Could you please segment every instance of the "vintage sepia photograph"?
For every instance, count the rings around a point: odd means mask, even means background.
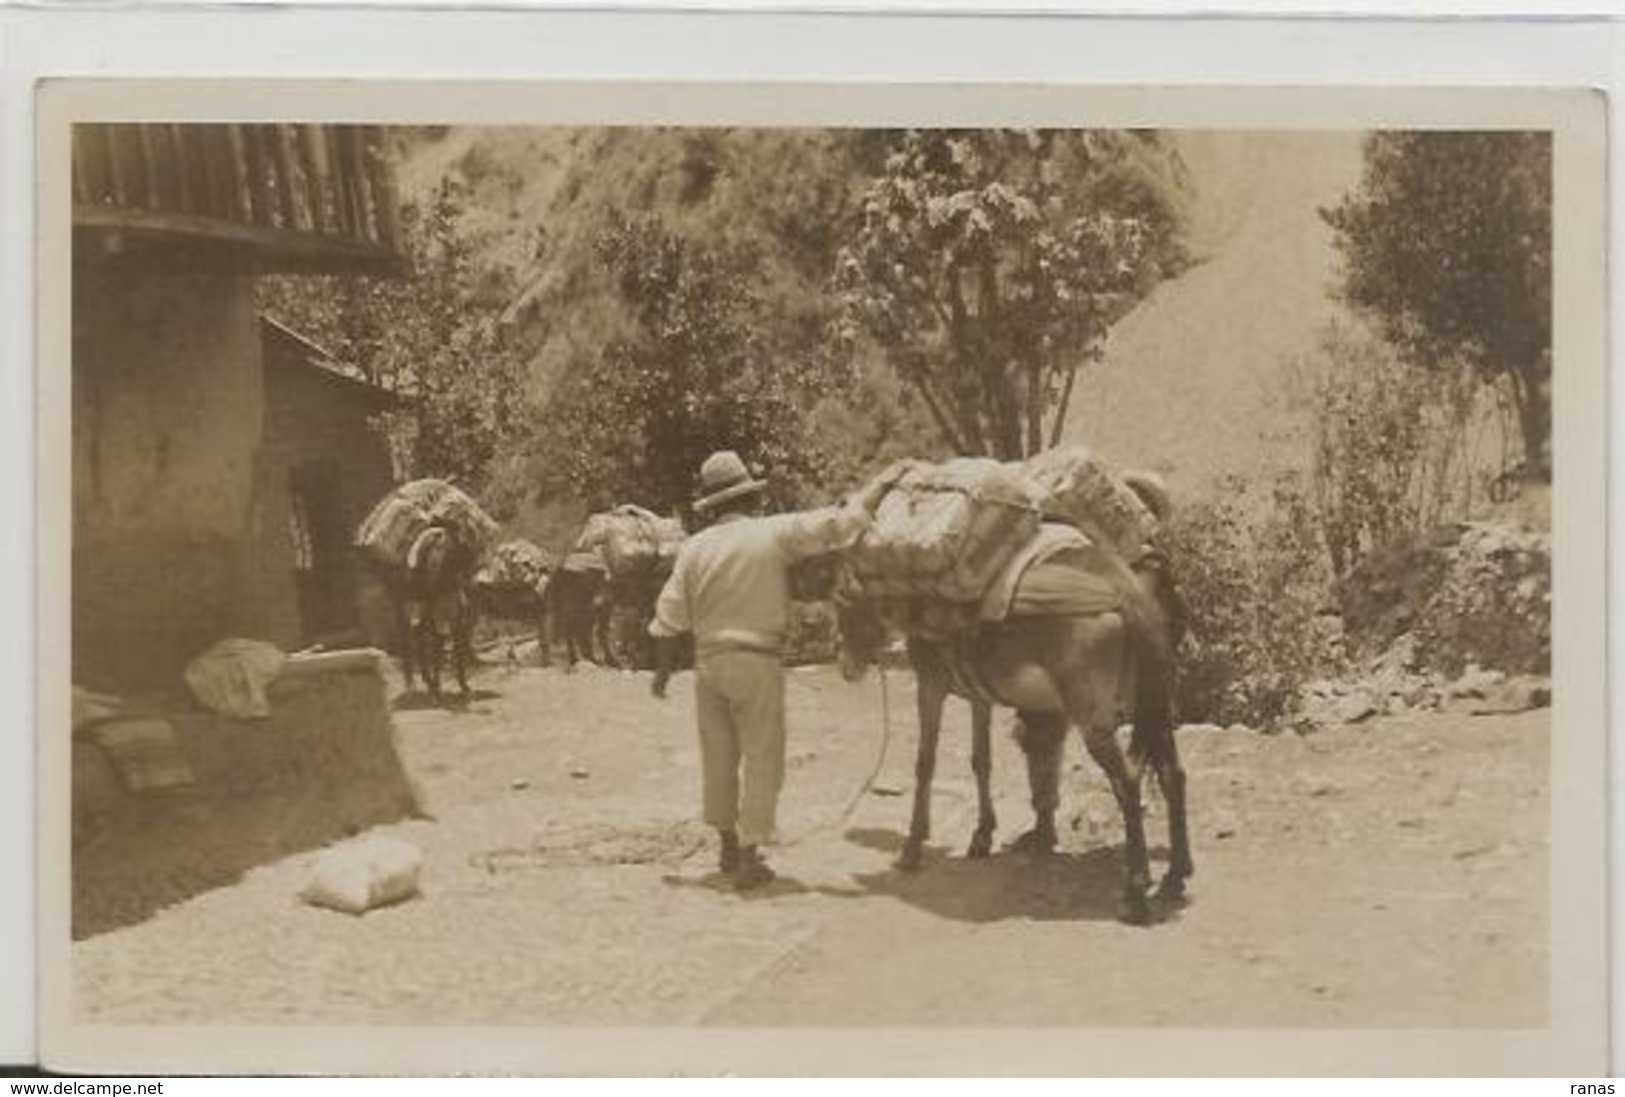
[[[1601,890],[1566,899],[1561,850],[1600,867],[1605,834],[1563,829],[1564,811],[1600,801],[1605,741],[1600,714],[1602,682],[1564,679],[1600,643],[1601,467],[1584,467],[1593,419],[1562,410],[1603,390],[1600,236],[1603,112],[1583,94],[1462,92],[1424,110],[1286,108],[1295,92],[1257,93],[1244,111],[1169,93],[1164,124],[1093,108],[1107,93],[1072,92],[1075,105],[987,125],[887,111],[820,124],[679,110],[675,122],[437,122],[432,112],[240,115],[61,109],[42,147],[42,201],[65,232],[41,236],[67,294],[44,302],[42,478],[61,581],[41,594],[61,658],[45,771],[45,873],[60,873],[63,1022],[75,1030],[374,1029],[811,1030],[1100,1030],[1350,1032],[1543,1035],[1575,1019],[1553,1003],[1561,948],[1597,948]]]

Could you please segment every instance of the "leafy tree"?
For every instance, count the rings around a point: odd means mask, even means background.
[[[1186,262],[1179,241],[1179,185],[1176,162],[1153,133],[1070,131],[932,130],[891,135],[891,151],[865,193],[855,237],[843,253],[837,277],[845,308],[845,337],[871,339],[925,405],[949,447],[962,453],[1014,458],[1043,449],[1047,414],[1050,445],[1058,440],[1081,367],[1098,357],[1105,332],[1161,279]]]
[[[493,461],[523,421],[526,355],[501,317],[513,293],[511,282],[479,261],[474,244],[463,231],[464,197],[459,187],[449,181],[441,185],[423,207],[408,203],[402,209],[403,234],[409,248],[411,275],[400,279],[287,277],[261,280],[261,306],[314,338],[368,380],[404,398],[403,410],[386,416],[385,425],[411,476],[448,476],[476,492],[484,491]]]
[[[1377,321],[1385,337],[1408,363],[1432,370],[1467,364],[1486,379],[1504,378],[1510,387],[1529,467],[1539,475],[1549,475],[1551,302],[1551,146],[1549,134],[1532,132],[1383,132],[1366,139],[1364,176],[1358,188],[1337,207],[1323,213],[1344,259],[1344,294],[1351,304]]]
[[[544,462],[554,486],[598,506],[631,500],[664,511],[684,507],[692,497],[694,472],[710,451],[733,448],[752,466],[771,472],[775,488],[787,501],[796,501],[824,478],[825,460],[809,427],[808,410],[832,381],[827,362],[813,348],[800,358],[765,355],[751,262],[694,243],[655,218],[618,222],[601,235],[596,251],[615,293],[632,317],[631,326],[565,372],[565,382],[545,414]]]

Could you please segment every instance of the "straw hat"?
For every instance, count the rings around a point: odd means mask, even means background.
[[[732,450],[723,450],[712,454],[702,465],[699,472],[700,496],[694,504],[696,510],[703,513],[734,499],[763,490],[767,482],[752,477],[743,460]]]

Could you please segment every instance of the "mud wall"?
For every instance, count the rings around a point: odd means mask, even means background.
[[[132,790],[122,778],[117,755],[105,747],[92,727],[73,741],[73,860],[72,933],[77,939],[141,921],[162,908],[236,881],[254,867],[355,834],[369,827],[419,814],[419,798],[397,754],[381,654],[374,652],[349,652],[292,659],[267,691],[273,713],[267,720],[236,720],[193,709],[161,714],[174,730],[174,746],[193,777],[188,785]]]
[[[156,271],[89,267],[75,273],[73,331],[73,657],[76,682],[111,691],[175,682],[186,660],[224,635],[263,635],[265,597],[250,580],[252,502],[264,414],[261,352],[251,279],[217,276],[170,276]]]

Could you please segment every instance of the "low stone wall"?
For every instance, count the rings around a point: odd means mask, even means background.
[[[154,713],[174,729],[175,754],[192,775],[189,783],[133,791],[95,732],[76,736],[73,746],[73,935],[76,939],[142,921],[159,909],[236,880],[252,868],[418,812],[420,803],[396,752],[381,653],[366,651],[291,658],[267,691],[273,713],[268,719],[243,722],[198,709]]]

